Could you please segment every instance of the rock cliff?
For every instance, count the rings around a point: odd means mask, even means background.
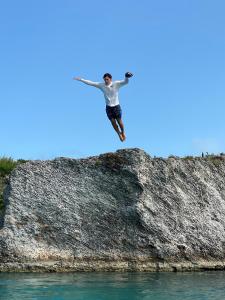
[[[141,149],[126,149],[84,159],[58,158],[47,161],[30,161],[18,166],[11,174],[8,184],[4,192],[5,209],[0,224],[0,271],[71,271],[82,270],[129,271],[182,270],[225,269],[225,160],[223,156],[214,159],[200,158],[152,158]]]

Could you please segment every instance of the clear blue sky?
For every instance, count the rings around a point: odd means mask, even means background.
[[[203,151],[214,153],[225,151],[225,0],[149,0],[135,1],[129,0],[117,1],[35,0],[9,0],[0,2],[0,67],[0,99],[1,103],[0,134],[0,155],[10,156],[16,159],[50,159],[61,156],[72,157],[84,157],[112,151],[122,148],[138,147],[143,149],[151,155],[166,157],[171,154],[180,156],[189,155],[199,155]],[[129,70],[135,74],[128,85],[120,89],[120,102],[122,107],[127,139],[126,143],[121,143],[105,115],[105,105],[103,94],[97,89],[72,80],[73,75],[100,82],[105,72],[110,72],[115,80],[123,79],[124,73]]]

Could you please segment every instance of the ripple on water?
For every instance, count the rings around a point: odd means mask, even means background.
[[[21,299],[25,300],[29,299],[40,300],[46,299],[63,300],[108,300],[117,299],[142,300],[140,299],[148,300],[152,299],[157,300],[190,300],[204,300],[206,299],[221,300],[225,299],[225,272],[220,271],[216,272],[182,273],[65,273],[0,273],[0,300],[16,300]]]

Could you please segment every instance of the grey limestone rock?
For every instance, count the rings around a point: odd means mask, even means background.
[[[0,223],[0,271],[42,271],[111,270],[128,271],[181,270],[224,269],[225,255],[225,162],[223,157],[212,160],[205,158],[188,159],[173,157],[167,159],[159,158],[152,158],[141,149],[124,149],[94,157],[83,159],[59,158],[47,161],[30,161],[17,167],[12,173],[4,193],[5,210]]]

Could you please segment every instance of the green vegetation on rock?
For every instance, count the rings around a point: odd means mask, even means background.
[[[6,185],[7,179],[9,175],[12,171],[18,164],[26,162],[26,160],[21,159],[17,160],[13,160],[12,158],[3,157],[1,158],[0,159],[0,210],[2,210],[4,206],[3,201],[3,193],[5,185]]]

